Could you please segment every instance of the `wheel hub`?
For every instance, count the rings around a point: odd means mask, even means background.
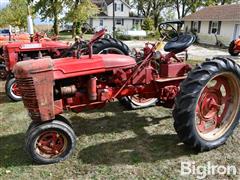
[[[64,150],[64,149],[66,146],[66,141],[63,135],[58,133],[59,132],[51,131],[47,131],[43,133],[42,133],[39,138],[37,142],[37,148],[38,148],[40,153],[49,156],[49,155],[52,156],[60,155]]]
[[[21,96],[21,94],[20,90],[15,82],[12,86],[11,91],[12,89],[13,94],[17,96]]]
[[[198,119],[197,127],[201,134],[206,134],[218,128],[225,122],[223,122],[230,103],[232,99],[231,90],[229,84],[229,83],[225,77],[218,77],[211,80],[216,82],[215,83],[215,84],[210,86],[210,87],[206,86],[203,91],[201,96],[199,99],[196,110]]]

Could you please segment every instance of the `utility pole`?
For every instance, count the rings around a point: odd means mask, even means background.
[[[113,38],[116,38],[115,29],[116,31],[115,20],[115,0],[113,0]]]

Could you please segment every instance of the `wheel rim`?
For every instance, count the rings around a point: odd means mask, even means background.
[[[45,158],[55,158],[63,154],[66,149],[68,144],[67,139],[65,135],[59,132],[55,131],[44,131],[37,139],[35,144],[36,146],[36,152],[41,156]]]
[[[10,90],[10,92],[14,98],[19,99],[17,98],[21,98],[21,93],[18,87],[16,82],[15,82],[11,85]]]
[[[138,106],[147,106],[153,103],[158,99],[156,98],[144,98],[138,95],[135,95],[127,97],[130,99],[132,103]]]
[[[199,134],[203,139],[211,141],[218,139],[224,135],[229,129],[234,122],[238,112],[238,108],[240,104],[240,99],[239,94],[240,88],[238,80],[234,74],[226,72],[227,73],[222,73],[212,78],[203,89],[197,103],[196,112],[196,127]]]
[[[106,48],[99,52],[98,54],[124,54],[124,52],[123,52],[119,49],[112,47],[108,47],[110,48]]]

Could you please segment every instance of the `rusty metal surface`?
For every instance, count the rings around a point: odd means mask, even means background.
[[[14,69],[15,76],[20,90],[22,94],[23,100],[25,106],[28,110],[30,115],[33,120],[43,121],[52,119],[55,117],[54,106],[53,87],[54,83],[52,61],[51,59],[43,59],[45,60],[33,61],[27,61],[29,62],[24,61],[17,64]]]
[[[79,58],[41,59],[37,61],[32,60],[28,61],[24,61],[16,64],[14,71],[17,81],[23,94],[23,98],[24,104],[33,120],[42,121],[46,121],[54,119],[56,115],[61,113],[65,110],[71,110],[79,112],[85,109],[102,108],[107,102],[111,101],[115,98],[120,98],[124,96],[132,96],[137,94],[144,98],[158,98],[165,101],[172,101],[178,93],[179,89],[179,85],[185,77],[190,68],[185,62],[173,62],[172,59],[176,55],[172,52],[165,56],[161,55],[160,60],[160,65],[156,69],[152,62],[154,53],[149,53],[147,57],[138,65],[134,59],[128,56],[112,54],[104,55],[93,55],[91,59],[87,55]]]

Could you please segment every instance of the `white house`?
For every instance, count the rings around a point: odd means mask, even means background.
[[[230,5],[212,6],[204,8],[198,11],[197,12],[187,16],[182,19],[184,22],[185,31],[195,31],[198,37],[199,42],[202,43],[215,45],[216,43],[216,36],[219,41],[221,41],[224,45],[228,46],[230,42],[240,36],[240,4],[234,4]]]
[[[105,28],[110,32],[112,32],[113,26],[113,9],[115,12],[115,24],[116,30],[126,31],[138,26],[142,23],[143,19],[144,18],[138,17],[131,17],[130,14],[131,7],[123,0],[115,0],[115,4],[113,4],[113,0],[94,0],[96,1],[92,1],[99,6],[102,10],[100,14],[96,17],[89,19],[89,23],[92,27],[96,29]]]

